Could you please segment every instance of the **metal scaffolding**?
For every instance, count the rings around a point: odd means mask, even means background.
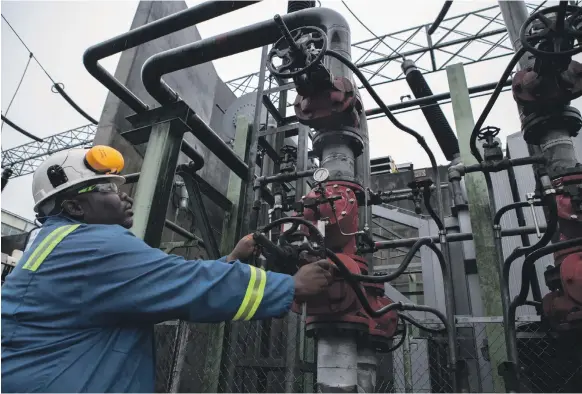
[[[379,85],[405,79],[400,66],[402,56],[411,59],[424,74],[444,70],[449,64],[460,63],[466,65],[507,56],[514,53],[506,29],[499,6],[495,5],[490,7],[444,19],[432,35],[427,34],[432,22],[352,44],[352,55],[354,62],[364,74],[373,87]],[[256,91],[259,81],[259,73],[257,72],[225,82],[237,97]],[[526,4],[531,13],[543,7],[546,1]],[[266,90],[277,82],[267,73],[264,89]],[[271,98],[275,104],[277,95],[273,94]]]
[[[45,138],[42,142],[31,142],[9,149],[2,151],[2,168],[11,168],[13,172],[11,178],[17,177],[33,173],[40,164],[50,155],[57,152],[75,147],[92,144],[97,130],[97,125],[89,124]]]

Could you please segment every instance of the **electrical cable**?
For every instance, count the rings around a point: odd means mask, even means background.
[[[5,115],[7,116],[12,105],[18,93],[22,83],[26,74],[32,58],[32,53],[30,53],[29,57],[21,77],[19,82],[13,95],[10,101],[4,114]],[[2,123],[0,127],[0,131],[2,129],[4,125],[4,121],[2,121]]]
[[[506,82],[514,68],[525,53],[525,49],[521,48],[514,55],[504,71],[489,100],[474,127],[470,137],[470,149],[472,154],[480,164],[483,160],[476,144],[478,135],[485,121],[498,98]]]
[[[17,125],[3,115],[0,116],[1,120],[6,123],[14,129],[24,135],[38,142],[43,142],[43,139],[36,136],[28,132]]]
[[[90,116],[84,111],[65,93],[63,88],[50,75],[30,49],[23,40],[13,27],[8,21],[3,14],[0,14],[2,18],[7,24],[19,40],[29,53],[30,58],[34,58],[35,61],[53,84],[51,89],[54,93],[59,93],[80,115],[84,117],[95,125],[99,124],[95,119]],[[56,92],[52,89],[56,89]]]
[[[366,30],[385,45],[394,53],[396,54],[403,59],[406,59],[405,56],[400,53],[385,42],[383,38],[381,38],[375,34],[372,30],[368,28],[368,26],[359,19],[356,15],[349,7],[344,0],[341,0],[342,3],[349,12]]]
[[[431,25],[427,32],[429,36],[433,34],[442,22],[444,19],[449,10],[452,5],[452,0],[446,0],[441,10],[437,16],[435,20]]]

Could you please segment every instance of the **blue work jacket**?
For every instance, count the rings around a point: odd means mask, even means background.
[[[154,392],[155,370],[154,323],[178,319],[194,322],[214,322],[257,319],[283,316],[290,308],[294,294],[294,282],[291,276],[265,271],[240,262],[226,263],[224,258],[217,261],[188,260],[150,247],[126,229],[116,225],[86,225],[60,216],[47,221],[2,287],[1,311],[2,359],[1,392]]]

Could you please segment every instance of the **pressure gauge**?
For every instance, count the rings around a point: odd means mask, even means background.
[[[314,172],[313,177],[313,178],[316,182],[321,183],[326,181],[329,177],[329,171],[325,168],[319,168]]]

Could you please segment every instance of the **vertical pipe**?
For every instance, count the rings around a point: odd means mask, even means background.
[[[378,361],[375,348],[359,346],[358,349],[357,378],[358,388],[365,393],[371,393],[375,392],[376,380]]]
[[[258,211],[253,210],[253,206],[255,193],[253,180],[256,175],[256,161],[258,149],[258,136],[260,128],[260,123],[262,116],[261,112],[263,107],[262,101],[266,72],[266,64],[268,52],[268,45],[262,48],[259,77],[255,107],[255,111],[253,125],[251,132],[249,146],[247,153],[248,177],[244,198],[241,224],[240,231],[240,235],[246,234],[255,229],[258,221]]]
[[[357,381],[358,373],[357,369],[358,355],[356,340],[354,336],[347,333],[346,335],[324,336],[318,338],[317,347],[317,375],[318,391],[324,393],[338,392],[353,393],[358,392],[357,387]]]

